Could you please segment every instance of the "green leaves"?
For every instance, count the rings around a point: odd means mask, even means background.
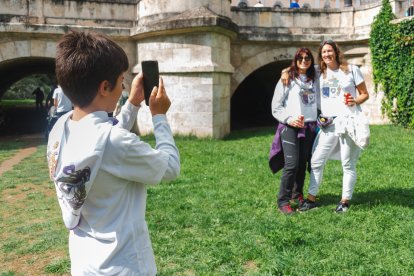
[[[382,110],[390,119],[395,124],[408,128],[414,128],[414,101],[413,97],[414,89],[414,20],[405,20],[396,25],[390,22],[395,18],[389,0],[383,0],[381,10],[374,20],[371,31],[369,44],[371,51],[375,88],[381,87],[385,94]]]

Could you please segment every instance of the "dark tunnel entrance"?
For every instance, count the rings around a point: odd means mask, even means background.
[[[231,130],[236,130],[262,127],[275,126],[276,121],[271,113],[271,103],[275,87],[280,77],[281,70],[289,66],[290,61],[277,61],[266,65],[258,69],[249,75],[237,88],[231,99]]]
[[[45,99],[53,83],[46,83],[39,80],[43,78],[32,77],[35,75],[39,76],[42,75],[48,76],[43,79],[55,81],[55,62],[54,58],[34,57],[27,57],[8,60],[0,63],[0,75],[8,77],[6,78],[0,78],[0,136],[18,135],[22,135],[38,133],[44,133],[46,124],[46,118],[47,112],[46,108],[40,108],[36,109],[35,103],[26,103],[25,99],[34,99],[32,92],[36,87],[40,87],[44,93]],[[14,96],[17,95],[26,95],[23,99],[22,96]],[[10,99],[10,94],[15,95]]]

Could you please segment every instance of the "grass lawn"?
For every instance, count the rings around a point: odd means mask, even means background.
[[[2,99],[0,102],[0,106],[8,107],[21,106],[31,106],[35,105],[35,99],[22,99],[16,100]]]
[[[160,275],[334,275],[412,275],[414,266],[414,187],[414,175],[411,171],[414,163],[414,131],[388,125],[371,127],[372,134],[371,145],[361,156],[358,165],[358,180],[349,212],[341,215],[335,214],[334,209],[340,198],[342,171],[339,161],[330,161],[327,165],[319,196],[320,208],[291,216],[284,216],[278,212],[275,203],[279,185],[280,173],[272,175],[267,165],[268,152],[274,133],[272,128],[234,133],[224,140],[177,138],[182,160],[182,174],[177,180],[149,188],[148,195],[147,218],[154,250]],[[37,152],[0,178],[0,275],[68,274],[70,263],[67,250],[67,233],[62,222],[53,186],[48,180],[45,156],[45,146],[41,145]],[[149,143],[154,144],[153,137],[144,137]]]
[[[21,141],[12,141],[1,139],[0,140],[0,164],[4,161],[10,158],[19,151],[19,150],[22,146],[23,145]],[[0,185],[0,189],[2,189],[1,187]]]

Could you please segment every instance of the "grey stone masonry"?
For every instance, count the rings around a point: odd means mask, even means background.
[[[380,1],[353,1],[351,6],[345,6],[343,0],[323,0],[299,1],[306,6],[299,9],[288,9],[288,1],[261,0],[265,7],[253,7],[257,1],[247,0],[241,6],[237,0],[43,0],[8,0],[0,2],[0,74],[9,76],[0,80],[0,98],[13,83],[30,73],[22,68],[54,73],[47,65],[55,58],[56,43],[63,34],[71,29],[94,31],[105,33],[122,46],[129,57],[130,67],[126,74],[127,84],[140,69],[140,61],[155,59],[159,61],[159,68],[172,102],[171,108],[167,115],[174,133],[178,134],[220,138],[229,134],[231,127],[231,99],[235,92],[249,76],[270,64],[276,64],[279,68],[291,60],[297,47],[308,47],[316,54],[320,41],[333,38],[338,43],[347,59],[361,68],[371,97],[363,106],[372,123],[388,123],[381,113],[382,92],[374,93],[369,49],[368,44],[371,23],[381,7]],[[143,134],[151,132],[151,117],[147,106],[142,106],[138,116],[138,131]],[[396,17],[401,19],[409,6],[406,0],[392,0],[391,4]],[[34,62],[40,66],[29,67]]]

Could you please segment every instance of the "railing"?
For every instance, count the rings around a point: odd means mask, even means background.
[[[381,0],[300,0],[297,1],[302,8],[340,8],[350,6],[358,7],[360,6],[377,3],[381,2]],[[262,7],[281,8],[289,8],[291,0],[232,0],[231,3],[232,6],[237,6],[241,8],[254,7],[258,7],[258,8]]]

